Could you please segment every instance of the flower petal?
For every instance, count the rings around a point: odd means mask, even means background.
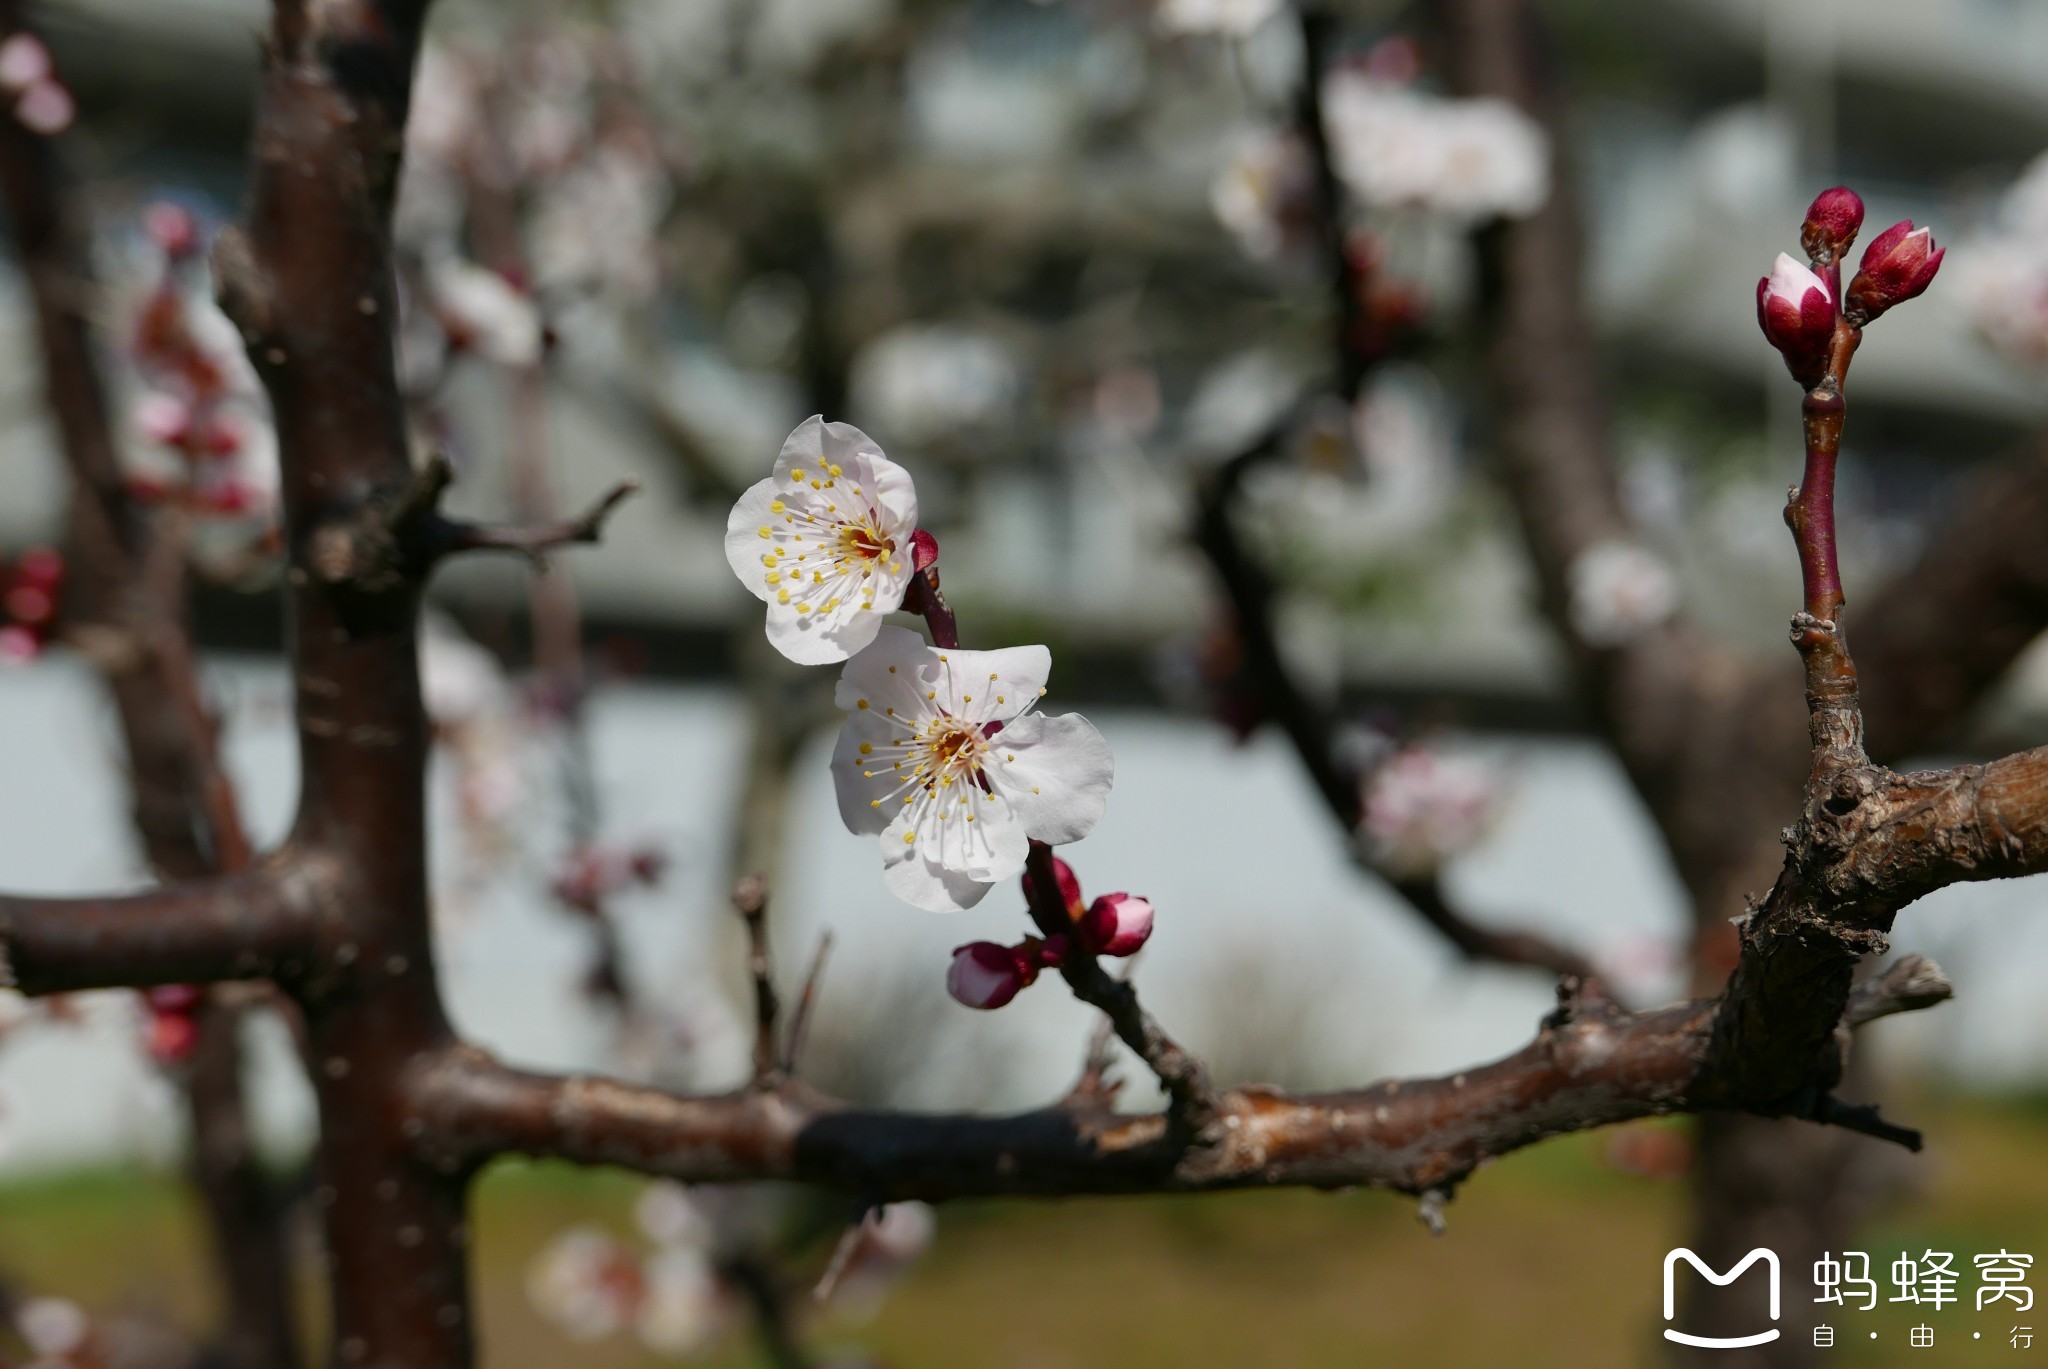
[[[902,778],[891,762],[876,754],[899,734],[877,710],[858,712],[845,721],[836,744],[831,767],[840,814],[848,830],[861,835],[882,833],[902,807]],[[872,748],[863,756],[861,746]]]
[[[834,704],[847,711],[861,711],[862,707],[914,721],[931,715],[935,711],[919,672],[936,656],[920,634],[902,626],[880,625],[870,645],[849,661],[835,688]]]
[[[1093,725],[1076,713],[1057,716],[1034,714],[1005,729],[992,741],[1000,761],[990,767],[989,775],[998,792],[1010,800],[1029,837],[1051,844],[1071,842],[1085,837],[1102,817],[1113,781],[1113,758],[1107,742]]]
[[[912,906],[935,912],[961,911],[978,903],[988,892],[993,883],[979,881],[928,858],[919,849],[920,843],[905,843],[901,837],[911,829],[907,808],[879,838],[884,852],[884,885],[896,896]]]
[[[725,539],[725,550],[729,564],[743,585],[759,599],[772,602],[777,587],[768,581],[772,561],[778,560],[773,539],[774,526],[779,520],[769,509],[777,498],[775,481],[771,478],[756,483],[745,491],[729,513]],[[760,536],[763,528],[769,529],[770,537]]]
[[[801,665],[828,665],[845,661],[865,649],[881,626],[879,613],[848,608],[843,604],[832,613],[800,613],[795,605],[783,605],[772,600],[768,604],[766,631],[770,643],[789,660]]]

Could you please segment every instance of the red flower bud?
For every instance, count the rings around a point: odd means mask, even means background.
[[[1864,205],[1859,196],[1847,187],[1836,187],[1820,193],[1808,209],[1800,240],[1809,257],[1822,263],[1842,260],[1855,238],[1864,220]]]
[[[1154,909],[1147,899],[1118,891],[1098,897],[1088,908],[1077,929],[1084,945],[1095,954],[1119,957],[1132,955],[1146,943],[1153,929]]]
[[[1915,229],[1908,219],[1885,231],[1870,243],[1862,257],[1861,267],[1845,293],[1849,315],[1858,322],[1871,321],[1890,308],[1924,292],[1937,272],[1946,249],[1936,247],[1929,228]]]
[[[1079,879],[1067,862],[1055,855],[1052,861],[1056,881],[1069,918],[1078,921],[1085,913],[1085,904]],[[1033,877],[1028,870],[1020,879],[1027,901],[1033,896]],[[993,735],[985,729],[985,735]]]
[[[1835,321],[1835,307],[1825,282],[1807,267],[1780,252],[1771,275],[1759,281],[1757,292],[1758,321],[1768,341],[1781,352],[1793,377],[1808,390],[1819,383],[1825,372],[1827,355]]]
[[[1071,949],[1071,940],[1066,934],[1056,934],[1043,940],[1037,947],[1037,957],[1039,965],[1045,968],[1056,968],[1064,964]]]
[[[152,1058],[163,1064],[175,1064],[188,1059],[198,1045],[198,1027],[194,1017],[182,1012],[158,1012],[151,1015],[146,1034],[145,1045]]]
[[[913,570],[920,573],[935,564],[939,555],[939,548],[935,536],[922,529],[918,529],[910,536]]]
[[[1016,950],[992,942],[980,941],[957,947],[947,975],[947,989],[951,996],[968,1007],[989,1010],[1001,1007],[1013,999],[1036,972],[1033,966],[1029,975]]]

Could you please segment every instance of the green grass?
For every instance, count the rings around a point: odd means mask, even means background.
[[[1313,1369],[1317,1366],[1632,1366],[1656,1363],[1660,1258],[1683,1237],[1687,1210],[1683,1185],[1623,1175],[1605,1162],[1606,1136],[1562,1138],[1485,1169],[1449,1208],[1449,1233],[1432,1239],[1416,1220],[1413,1202],[1383,1194],[1250,1193],[1195,1199],[958,1204],[943,1211],[937,1246],[865,1326],[827,1319],[809,1330],[820,1349],[864,1349],[895,1368],[1067,1369],[1071,1366],[1204,1365]],[[93,1306],[145,1306],[193,1323],[209,1315],[206,1269],[191,1202],[174,1179],[123,1171],[0,1188],[0,1267],[25,1290],[63,1292]],[[1863,1243],[1884,1264],[1900,1249],[1954,1249],[1964,1270],[1972,1253],[2003,1247],[2048,1255],[2048,1101],[1921,1101],[1894,1108],[1929,1129],[1929,1152],[1911,1163],[1919,1194],[1881,1218]],[[490,1369],[633,1369],[659,1363],[625,1339],[580,1346],[559,1336],[525,1301],[522,1275],[533,1253],[567,1225],[592,1222],[627,1233],[637,1181],[620,1174],[506,1163],[480,1183],[475,1208],[479,1324]],[[1917,1319],[1885,1308],[1837,1320],[1854,1335],[1814,1361],[1852,1366],[2030,1363],[2003,1343],[2006,1319],[1953,1307],[1932,1319],[1945,1338],[1935,1352],[1907,1350],[1904,1330]],[[759,1362],[745,1336],[734,1336],[695,1362],[727,1369]],[[1786,1270],[1787,1298],[1803,1296],[1804,1271]]]

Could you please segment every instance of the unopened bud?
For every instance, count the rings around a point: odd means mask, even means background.
[[[1820,193],[1808,209],[1801,236],[1802,246],[1812,260],[1824,263],[1842,260],[1858,233],[1864,218],[1864,205],[1859,196],[1847,187],[1836,187]]]
[[[1870,243],[1862,257],[1861,268],[1845,292],[1848,313],[1856,322],[1868,322],[1889,309],[1924,292],[1937,272],[1946,249],[1936,247],[1929,228],[1915,228],[1908,219],[1886,230]]]
[[[1131,956],[1145,944],[1153,930],[1154,910],[1148,900],[1126,893],[1118,892],[1099,896],[1087,909],[1078,926],[1079,935],[1084,945],[1095,954],[1117,957]]]
[[[1064,964],[1071,950],[1071,940],[1066,934],[1055,934],[1041,941],[1037,947],[1037,959],[1040,966],[1047,968],[1056,968]]]
[[[910,536],[913,571],[922,572],[936,563],[939,555],[939,549],[936,537],[922,529],[918,529]]]
[[[1029,981],[1026,967],[1014,949],[984,940],[957,947],[947,977],[947,990],[954,999],[971,1008],[990,1010],[1006,1005]]]
[[[1760,280],[1757,289],[1758,321],[1768,341],[1781,352],[1793,377],[1805,388],[1812,389],[1823,377],[1835,321],[1835,305],[1823,279],[1787,254],[1779,253],[1770,276]]]
[[[1086,911],[1082,890],[1077,876],[1067,862],[1056,856],[1051,861],[1062,902],[1070,919],[1078,921]],[[1034,877],[1028,869],[1021,879],[1023,890],[1028,902],[1034,895]],[[985,729],[985,736],[995,734]]]

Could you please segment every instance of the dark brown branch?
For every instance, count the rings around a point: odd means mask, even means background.
[[[31,995],[99,988],[301,976],[312,970],[325,926],[338,911],[332,903],[337,882],[321,862],[309,859],[274,864],[234,875],[109,898],[29,898],[0,896],[0,948],[9,982]]]
[[[589,545],[600,541],[604,524],[616,507],[639,490],[638,481],[629,478],[615,486],[582,514],[569,520],[524,526],[498,526],[441,520],[429,534],[437,555],[471,551],[507,551],[523,555],[542,565],[548,552],[572,545]]]
[[[1295,1095],[1256,1086],[1215,1093],[1211,1143],[1191,1139],[1164,1114],[1128,1115],[1083,1102],[1009,1116],[909,1114],[852,1107],[786,1081],[778,1089],[691,1099],[603,1079],[546,1077],[508,1069],[471,1047],[448,1052],[413,1073],[410,1094],[431,1163],[460,1165],[505,1151],[634,1169],[690,1182],[793,1180],[839,1189],[867,1201],[940,1200],[971,1196],[1211,1191],[1251,1186],[1378,1187],[1414,1194],[1451,1190],[1482,1163],[1551,1136],[1643,1117],[1732,1105],[1705,1071],[1716,1004],[1698,1003],[1652,1013],[1628,1014],[1588,992],[1545,1020],[1534,1042],[1510,1057],[1445,1078],[1390,1081],[1341,1094]],[[1814,1120],[1836,1121],[1844,1114],[1820,1093],[1804,1105]]]
[[[754,1086],[771,1086],[779,1072],[777,1037],[779,1006],[774,985],[766,922],[768,895],[765,876],[755,874],[742,877],[735,886],[730,901],[746,927],[755,1011],[755,1037],[753,1049]]]
[[[1561,974],[1588,976],[1593,972],[1585,958],[1536,934],[1514,929],[1492,930],[1472,922],[1452,905],[1435,873],[1404,875],[1375,864],[1358,830],[1363,817],[1363,776],[1340,760],[1335,718],[1298,681],[1281,652],[1274,616],[1275,587],[1238,532],[1233,506],[1246,474],[1279,449],[1285,426],[1272,430],[1210,478],[1200,491],[1193,540],[1208,560],[1231,605],[1242,660],[1241,679],[1262,713],[1286,735],[1318,795],[1345,833],[1348,850],[1356,864],[1386,881],[1420,916],[1471,960],[1532,966]]]

